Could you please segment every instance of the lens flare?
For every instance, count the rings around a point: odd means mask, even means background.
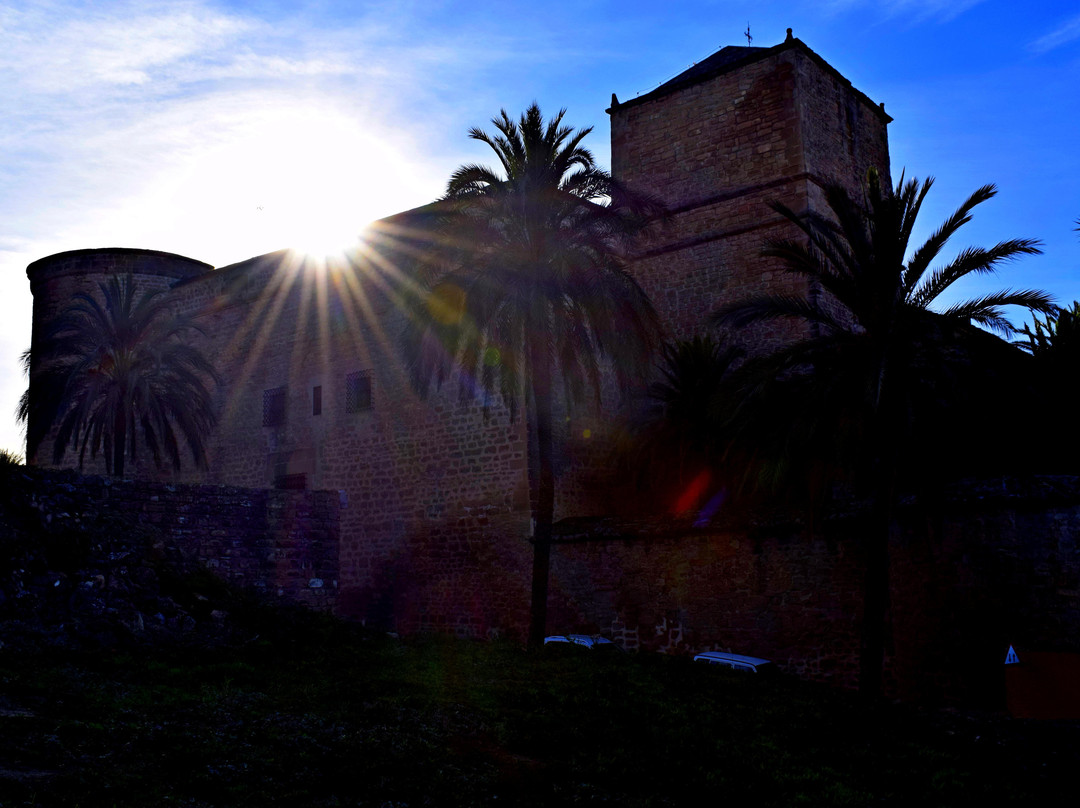
[[[674,513],[679,514],[683,514],[691,510],[699,500],[707,488],[711,479],[711,475],[708,470],[702,470],[691,482],[679,496],[674,505]]]
[[[445,283],[437,286],[432,290],[427,300],[427,308],[433,319],[442,325],[450,326],[460,324],[464,317],[466,298],[465,291],[453,283]]]
[[[726,489],[722,488],[713,495],[699,513],[694,523],[694,527],[703,527],[707,525],[716,514],[724,503],[727,494]]]

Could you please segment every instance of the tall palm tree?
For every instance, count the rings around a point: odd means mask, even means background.
[[[592,127],[577,130],[563,124],[564,109],[546,122],[535,103],[515,122],[504,111],[492,121],[498,135],[473,127],[468,136],[493,148],[502,170],[466,164],[451,175],[443,201],[445,270],[427,279],[429,291],[407,333],[406,344],[414,359],[415,382],[422,390],[460,370],[466,396],[479,390],[500,396],[513,416],[523,403],[531,442],[530,471],[535,526],[530,645],[541,644],[545,629],[551,532],[554,508],[553,423],[558,381],[567,401],[578,400],[590,385],[599,404],[602,369],[607,360],[621,382],[643,378],[658,331],[656,315],[646,295],[626,271],[621,260],[631,240],[661,208],[655,202],[634,196],[596,165],[592,154],[581,145]]]
[[[181,441],[186,444],[196,465],[206,467],[205,439],[217,421],[207,382],[217,383],[218,377],[211,363],[186,338],[197,329],[188,318],[173,315],[156,291],[145,292],[137,297],[133,277],[112,277],[99,285],[100,299],[88,293],[75,294],[74,303],[53,322],[36,352],[30,387],[20,403],[19,418],[28,423],[27,454],[32,458],[42,440],[55,428],[53,463],[60,463],[68,449],[77,450],[80,469],[88,449],[93,459],[102,450],[108,473],[122,476],[126,458],[137,461],[140,436],[158,468],[166,456],[177,470],[181,465]]]
[[[930,269],[947,242],[971,217],[974,208],[997,193],[991,184],[978,189],[921,245],[912,250],[909,243],[920,208],[934,181],[900,180],[895,189],[882,188],[875,172],[870,172],[864,206],[855,203],[841,186],[828,187],[825,194],[833,217],[801,216],[779,203],[773,207],[799,229],[802,239],[773,242],[764,253],[782,260],[785,271],[804,280],[808,292],[803,295],[768,295],[729,304],[714,315],[714,321],[734,327],[781,317],[804,322],[807,337],[757,362],[756,402],[783,388],[796,413],[792,420],[820,438],[811,451],[834,451],[837,465],[848,468],[870,500],[873,526],[867,533],[859,690],[869,698],[880,694],[888,597],[888,534],[900,460],[934,425],[934,419],[954,397],[963,395],[976,358],[989,352],[1003,358],[1017,351],[981,328],[1006,336],[1014,331],[1002,309],[1015,305],[1042,312],[1052,312],[1051,298],[1041,291],[1001,291],[938,308],[934,305],[955,282],[970,275],[992,273],[1005,261],[1040,252],[1038,242],[1028,239],[1005,240],[990,248],[967,247],[942,266]],[[970,401],[969,415],[987,403]]]

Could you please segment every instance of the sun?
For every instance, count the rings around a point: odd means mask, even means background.
[[[288,233],[286,246],[297,252],[320,260],[338,257],[355,248],[359,243],[359,232],[367,222],[359,223],[359,219],[368,215],[360,212],[358,216],[353,216],[349,206],[342,205],[329,210],[315,211],[309,216],[301,212],[293,212],[289,219],[289,228],[282,228],[282,232]]]
[[[318,115],[306,114],[275,121],[271,132],[267,133],[269,155],[274,155],[273,170],[258,186],[264,199],[254,207],[268,238],[277,238],[279,245],[319,258],[338,255],[357,245],[361,232],[372,220],[396,212],[384,190],[393,185],[394,168],[404,162],[402,157],[357,123],[332,112],[323,111]]]
[[[144,241],[221,265],[286,248],[321,259],[357,248],[362,233],[371,222],[432,200],[441,188],[424,175],[423,160],[408,148],[406,138],[378,121],[368,120],[323,100],[239,111],[234,119],[221,125],[213,145],[204,144],[181,172],[157,184],[154,197],[132,206],[129,225],[143,220]]]

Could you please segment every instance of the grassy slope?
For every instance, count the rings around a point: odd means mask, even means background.
[[[311,616],[269,614],[250,618],[250,640],[240,648],[17,656],[0,652],[0,805],[92,806],[405,806],[617,804],[632,805],[690,805],[693,797],[755,805],[949,805],[1054,803],[1076,767],[1077,727],[1023,724],[1002,719],[931,716],[891,707],[867,717],[846,694],[795,682],[734,674],[657,656],[528,655],[511,645],[432,640],[402,643]]]

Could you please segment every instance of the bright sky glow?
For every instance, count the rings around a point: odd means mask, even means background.
[[[613,91],[624,101],[652,88],[726,44],[743,44],[748,22],[756,45],[777,45],[787,27],[896,118],[890,129],[893,171],[939,178],[924,210],[924,227],[936,225],[981,183],[996,182],[1001,194],[978,211],[956,247],[1024,236],[1043,239],[1047,255],[1018,262],[996,277],[961,289],[964,295],[1006,286],[1045,288],[1065,304],[1080,296],[1080,236],[1072,231],[1080,212],[1080,103],[1080,7],[1064,0],[1022,5],[1006,0],[690,0],[666,6],[649,0],[516,2],[409,0],[370,2],[44,0],[0,2],[0,447],[21,452],[22,438],[12,414],[25,384],[17,358],[30,342],[31,299],[24,267],[33,260],[62,250],[106,246],[141,247],[175,252],[219,266],[290,245],[328,253],[353,241],[368,221],[425,203],[441,194],[449,174],[462,162],[494,162],[483,146],[465,138],[469,126],[485,126],[501,106],[515,116],[535,99],[548,114],[566,106],[570,125],[596,127],[586,143],[606,166],[609,155],[606,107]]]

